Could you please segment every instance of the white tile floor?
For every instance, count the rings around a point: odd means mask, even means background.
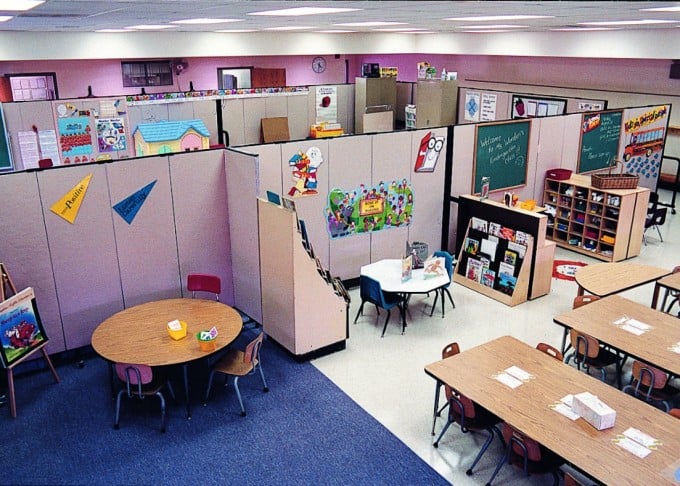
[[[432,445],[431,427],[434,386],[434,381],[424,373],[424,365],[440,359],[443,345],[456,340],[464,350],[506,334],[512,335],[533,346],[542,341],[560,347],[563,329],[552,322],[553,315],[569,310],[577,289],[575,282],[552,278],[552,291],[547,295],[514,307],[509,307],[454,283],[450,288],[457,308],[452,309],[448,300],[444,319],[437,308],[433,317],[428,317],[433,297],[416,296],[412,299],[406,334],[401,336],[398,314],[395,310],[384,338],[380,338],[385,313],[376,323],[374,306],[366,306],[367,312],[355,325],[351,323],[355,316],[360,300],[357,288],[351,290],[352,304],[350,310],[350,337],[345,350],[314,360],[313,364],[353,399],[449,481],[459,486],[486,484],[503,448],[497,438],[476,468],[474,476],[468,477],[465,473],[484,440],[483,434],[462,434],[459,427],[451,427],[436,450]],[[659,242],[655,229],[648,230],[648,243],[632,261],[671,269],[680,262],[680,215],[672,215],[669,208],[666,223],[661,229],[664,241]],[[551,484],[550,476],[525,478],[517,468],[504,467],[493,484]],[[623,296],[648,305],[651,301],[653,283],[621,294]],[[558,248],[556,258],[594,263],[598,261],[577,253]],[[661,191],[661,202],[671,202],[670,192]],[[437,423],[437,434],[445,420],[442,416]]]

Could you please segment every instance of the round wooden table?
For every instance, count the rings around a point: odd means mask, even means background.
[[[128,308],[113,315],[101,323],[93,333],[91,341],[93,349],[103,358],[113,363],[120,362],[158,366],[183,365],[187,418],[191,418],[188,379],[188,364],[217,352],[233,342],[242,330],[242,320],[238,312],[227,305],[211,300],[178,298],[154,301]],[[207,352],[201,350],[196,335],[199,331],[211,329],[214,325],[217,329],[216,346],[214,351]],[[187,336],[179,340],[172,339],[167,330],[167,323],[176,319],[187,322]]]
[[[585,291],[600,297],[604,297],[655,281],[671,273],[671,270],[645,265],[627,262],[605,262],[588,265],[577,270],[574,277],[579,287],[576,295],[584,295]]]

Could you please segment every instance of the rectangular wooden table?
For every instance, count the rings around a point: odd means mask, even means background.
[[[579,308],[554,317],[554,322],[568,329],[574,329],[589,335],[633,358],[639,359],[664,370],[673,375],[680,375],[680,354],[673,352],[670,347],[680,342],[680,323],[677,318],[646,306],[618,296],[614,295],[598,300]],[[635,319],[651,326],[650,330],[638,336],[613,323],[624,316]]]
[[[671,273],[672,270],[629,262],[604,262],[585,266],[577,270],[575,274],[575,280],[578,285],[577,295],[583,295],[586,291],[596,296],[603,297],[628,290],[657,280]]]
[[[662,287],[667,291],[671,291],[680,292],[680,272],[677,272],[660,279],[655,282],[655,287],[652,300],[651,307],[655,309],[657,308],[659,294]],[[659,310],[663,311],[666,304],[667,296],[665,296],[661,304],[662,308]]]
[[[553,358],[510,336],[504,336],[446,359],[427,365],[424,372],[450,386],[562,457],[569,463],[602,483],[614,485],[641,484],[673,484],[672,475],[680,466],[680,420],[667,414]],[[618,412],[614,428],[599,431],[580,418],[573,421],[553,410],[549,407],[568,394],[575,394],[588,391]],[[612,442],[629,427],[633,427],[661,441],[662,445],[642,460]],[[533,375],[532,379],[513,389],[495,379],[494,375],[514,365]]]

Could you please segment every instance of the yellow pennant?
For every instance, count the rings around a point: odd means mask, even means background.
[[[77,216],[89,184],[93,174],[90,174],[84,178],[58,201],[51,206],[51,210],[56,214],[72,224],[73,224]]]

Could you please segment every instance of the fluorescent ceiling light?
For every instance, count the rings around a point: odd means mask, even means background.
[[[0,11],[26,11],[31,9],[45,2],[42,0],[0,0]]]
[[[126,29],[145,30],[159,30],[171,28],[176,27],[173,25],[156,25],[151,24],[147,25],[139,25],[126,27]]]
[[[542,15],[521,15],[509,15],[487,16],[474,16],[462,17],[446,18],[443,20],[456,21],[488,21],[511,20],[523,20],[530,19],[551,18],[555,18],[554,16]]]
[[[406,25],[406,22],[398,22],[376,21],[369,21],[365,22],[359,22],[345,23],[333,24],[337,26],[358,27],[374,27],[396,25]]]
[[[243,21],[243,19],[227,19],[221,18],[223,19],[213,18],[192,18],[194,19],[189,19],[173,21],[170,23],[175,24],[212,24],[223,23],[236,22]]]
[[[502,29],[483,29],[479,30],[463,30],[459,32],[461,33],[506,33],[515,32],[517,31]]]
[[[640,9],[640,11],[657,12],[680,12],[680,6],[671,6],[673,7],[668,7],[648,8]]]
[[[408,32],[419,31],[426,30],[422,28],[408,27],[395,27],[393,28],[386,28],[374,29],[375,31],[386,32]]]
[[[614,26],[621,25],[646,25],[659,24],[676,23],[679,21],[673,20],[657,20],[648,19],[644,20],[618,21],[600,21],[582,22],[578,25]]]
[[[592,31],[601,31],[620,30],[613,27],[567,27],[563,28],[554,28],[549,30],[554,31],[573,31],[577,32]]]
[[[213,32],[220,33],[242,33],[257,32],[257,30],[255,29],[224,29],[220,30],[217,30]]]
[[[294,8],[275,10],[248,13],[248,15],[273,16],[302,16],[309,15],[328,14],[355,11],[361,10],[362,9],[350,8],[327,8],[305,7],[297,7],[299,8]]]
[[[524,28],[528,27],[523,25],[501,24],[494,25],[472,25],[460,26],[461,29],[476,29],[480,30],[487,29],[511,29]]]
[[[15,17],[11,16],[0,16],[0,22],[4,22],[9,20]]]
[[[100,33],[117,33],[130,32],[130,30],[122,29],[118,29],[111,28],[107,29],[103,29],[95,30],[95,32]]]
[[[267,28],[263,30],[274,31],[285,31],[302,30],[311,29],[314,27],[308,26],[280,26],[282,27],[277,27]]]
[[[350,30],[342,30],[338,29],[336,30],[322,30],[316,31],[314,32],[321,33],[333,34],[342,33],[354,33],[358,31]]]

